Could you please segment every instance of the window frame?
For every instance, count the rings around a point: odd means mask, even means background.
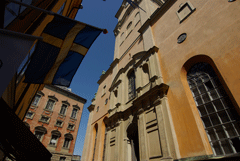
[[[211,146],[214,156],[221,156],[234,155],[240,153],[240,149],[238,149],[235,145],[240,143],[240,141],[234,144],[233,139],[240,138],[240,128],[238,124],[240,120],[240,116],[237,114],[236,109],[229,97],[220,80],[218,75],[210,64],[203,62],[198,62],[191,67],[187,73],[187,79],[190,90],[197,109],[199,113],[199,116],[202,121],[203,126],[208,138],[209,143]]]
[[[133,70],[128,74],[127,79],[128,77],[128,100],[131,100],[135,98],[136,96],[136,80],[135,71]]]
[[[45,106],[44,110],[51,111],[53,111],[54,107],[56,103],[56,101],[50,98],[49,98]],[[48,104],[49,101],[53,101],[53,104],[51,109],[49,109],[47,108]]]
[[[44,123],[49,124],[50,118],[50,117],[45,115],[41,115],[40,120],[39,118],[39,122],[40,122]],[[42,118],[45,117],[49,119],[47,121],[43,121]]]
[[[68,122],[68,126],[67,129],[73,131],[74,131],[75,127],[75,124],[69,123]],[[72,127],[74,128],[69,128],[70,125],[74,126]]]
[[[41,99],[42,95],[38,94],[36,94],[33,101],[32,100],[31,106],[38,107],[39,103]],[[39,96],[38,100],[36,104],[34,104],[35,101],[37,96]]]
[[[49,146],[53,146],[56,147],[58,143],[59,138],[60,137],[54,134],[53,135],[52,133],[51,138],[49,142]],[[55,144],[52,144],[51,141],[53,140],[53,136],[56,137],[56,141]]]
[[[65,116],[66,116],[67,110],[69,106],[70,105],[68,105],[64,103],[62,103],[61,110],[60,108],[59,114]],[[64,104],[66,106],[65,110],[63,114],[61,113],[63,106]]]
[[[62,127],[64,122],[65,121],[59,120],[57,118],[55,125],[55,126],[60,127]],[[57,122],[61,122],[61,125],[57,125]]]
[[[30,111],[27,112],[25,117],[28,119],[33,119],[33,118],[35,114],[34,112]],[[28,117],[27,114],[30,113],[32,114],[31,117]]]
[[[79,109],[75,107],[74,106],[70,117],[73,119],[76,119],[77,117],[77,116]],[[73,111],[76,110],[75,117],[71,117],[73,116]]]

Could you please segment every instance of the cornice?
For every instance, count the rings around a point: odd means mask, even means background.
[[[80,100],[84,105],[87,101],[87,100],[79,96],[74,93],[63,89],[53,85],[45,85],[45,87],[51,90],[53,90],[59,93],[59,91],[66,94],[70,96],[76,100]]]
[[[89,112],[92,112],[94,110],[95,106],[96,105],[92,104],[87,108]]]

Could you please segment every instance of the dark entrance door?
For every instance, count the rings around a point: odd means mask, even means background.
[[[131,143],[132,153],[132,161],[140,161],[139,152],[139,148],[138,133],[138,128],[136,123],[131,124],[128,128],[127,133],[127,135]]]

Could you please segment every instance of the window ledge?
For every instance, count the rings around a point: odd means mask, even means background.
[[[55,124],[55,125],[53,126],[62,128],[63,125],[60,126]]]
[[[53,110],[45,109],[44,110],[49,112],[53,112]]]
[[[69,118],[75,121],[78,119],[74,118],[71,117]]]
[[[67,130],[74,131],[74,129],[67,128]]]
[[[69,150],[71,148],[62,147],[62,149]]]
[[[56,148],[58,146],[54,145],[48,144],[49,147],[55,147]]]

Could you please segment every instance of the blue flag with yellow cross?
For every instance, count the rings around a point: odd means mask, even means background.
[[[42,34],[43,40],[38,41],[30,62],[25,72],[25,83],[42,84],[62,85],[63,86],[69,87],[72,80],[77,70],[88,50],[91,46],[95,40],[103,30],[95,27],[90,26],[86,24],[66,18],[62,16],[55,15],[53,19],[45,28]]]

